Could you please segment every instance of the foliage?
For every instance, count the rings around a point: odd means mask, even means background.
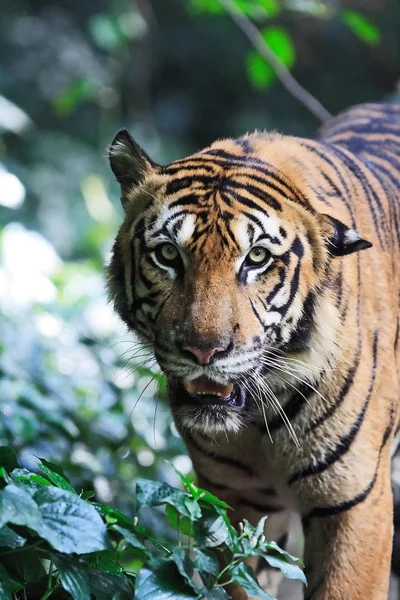
[[[238,533],[233,527],[227,514],[228,505],[180,474],[185,490],[175,488],[165,483],[143,480],[137,482],[136,498],[137,508],[166,505],[166,514],[177,535],[177,543],[166,542],[143,527],[138,518],[132,518],[111,506],[90,501],[88,493],[82,492],[78,495],[59,466],[39,458],[38,471],[19,468],[16,456],[10,448],[2,446],[0,450],[0,597],[4,600],[23,597],[47,599],[53,597],[89,600],[91,595],[100,600],[133,598],[133,589],[136,600],[157,600],[171,598],[184,600],[206,598],[217,600],[228,598],[222,587],[226,582],[237,582],[250,594],[266,600],[272,600],[271,596],[260,589],[253,573],[243,562],[248,556],[261,556],[272,566],[280,569],[285,577],[306,581],[298,559],[281,549],[273,542],[267,542],[263,534],[265,516],[256,527],[244,520]]]
[[[246,19],[250,18],[263,25],[266,21],[268,25],[260,30],[265,42],[285,67],[292,69],[296,61],[296,53],[294,40],[288,30],[280,25],[271,23],[278,18],[286,11],[297,11],[304,14],[308,14],[314,18],[333,19],[339,18],[361,41],[368,45],[378,45],[381,39],[379,28],[364,15],[354,9],[333,10],[329,3],[318,0],[307,2],[285,2],[281,4],[274,0],[233,0],[232,4],[240,15]],[[253,50],[248,53],[246,60],[246,69],[250,83],[257,89],[267,89],[276,79],[276,72],[258,51]],[[195,14],[203,13],[211,15],[223,15],[225,12],[223,4],[218,0],[190,0],[188,4],[188,10]]]
[[[115,503],[119,508],[127,510],[131,503],[136,477],[141,476],[177,483],[173,468],[164,465],[165,458],[188,473],[190,462],[158,391],[162,379],[149,369],[155,361],[125,330],[113,314],[105,296],[103,276],[95,261],[63,262],[50,244],[39,235],[11,223],[0,232],[0,301],[2,308],[0,328],[0,445],[11,445],[18,454],[24,467],[34,468],[37,455],[61,463],[74,485],[87,489],[95,488],[98,498]],[[18,247],[23,247],[25,251],[18,260]]]

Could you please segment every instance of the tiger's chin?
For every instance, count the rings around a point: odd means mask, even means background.
[[[219,387],[224,388],[225,394],[219,393],[213,393],[212,389],[205,389],[200,393],[191,383],[182,383],[170,390],[171,406],[178,428],[183,431],[195,432],[212,436],[225,432],[237,433],[245,426],[247,419],[246,393],[237,383]]]

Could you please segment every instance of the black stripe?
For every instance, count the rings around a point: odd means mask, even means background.
[[[245,191],[249,193],[262,202],[266,203],[270,207],[277,211],[281,211],[282,207],[280,202],[266,190],[257,186],[246,183],[245,185],[237,182],[231,179],[227,179],[224,185],[228,190],[238,190]],[[248,198],[244,198],[242,194],[235,194],[235,196],[240,202],[244,202]],[[266,209],[261,206],[257,206],[257,210],[263,211]]]
[[[278,506],[267,504],[261,504],[254,501],[246,499],[247,498],[240,497],[237,501],[239,505],[248,507],[253,509],[265,515],[270,514],[275,514],[284,510],[285,510],[283,506]]]
[[[239,166],[244,169],[248,169],[250,173],[241,173],[240,175],[247,176],[271,186],[271,188],[283,194],[285,189],[289,195],[288,199],[304,204],[295,187],[290,185],[288,182],[281,178],[279,170],[273,165],[262,160],[252,156],[250,160],[246,157],[242,157],[233,155],[229,155],[229,161],[232,166]],[[202,168],[207,169],[212,173],[212,163],[218,166],[227,167],[227,160],[213,156],[209,158],[203,155],[198,155],[183,159],[180,161],[176,161],[162,170],[167,174],[172,175],[185,170],[193,170],[197,168]],[[267,182],[253,174],[255,172],[259,173],[265,177],[273,179]],[[284,187],[284,190],[279,189]]]
[[[376,376],[377,350],[378,337],[376,331],[374,335],[373,352],[373,362],[371,380],[366,399],[361,410],[349,432],[342,436],[339,441],[334,450],[328,453],[324,459],[305,468],[295,473],[289,478],[288,483],[290,485],[306,477],[322,473],[347,453],[354,441],[363,423],[373,390]]]
[[[200,445],[192,436],[185,432],[185,438],[197,451],[221,464],[225,464],[232,467],[242,471],[250,476],[254,476],[254,473],[251,467],[244,463],[235,459],[228,457],[223,456],[216,453],[212,450],[207,449]]]
[[[223,490],[233,490],[235,489],[217,482],[212,481],[197,469],[196,470],[196,474],[198,479],[203,480],[206,485],[222,491]]]
[[[263,321],[260,316],[256,308],[255,307],[253,302],[251,298],[249,298],[250,304],[253,312],[256,317],[262,326],[264,330],[265,328]]]
[[[351,509],[365,500],[371,492],[377,480],[379,470],[381,453],[389,438],[393,428],[395,420],[395,415],[394,411],[391,411],[389,423],[385,430],[379,452],[378,464],[374,476],[366,488],[361,492],[349,500],[335,505],[314,508],[307,516],[304,520],[305,527],[307,527],[311,518],[319,517],[317,518],[334,516]]]
[[[359,335],[358,340],[358,344],[353,364],[350,368],[346,375],[345,381],[335,402],[306,429],[305,434],[309,433],[321,425],[337,411],[345,399],[352,385],[360,363],[361,353],[361,340]]]

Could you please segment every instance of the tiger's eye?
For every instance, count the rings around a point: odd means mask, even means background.
[[[164,265],[169,266],[176,262],[179,256],[178,251],[174,245],[170,243],[164,243],[157,247],[155,251],[158,261]]]
[[[255,247],[251,249],[246,258],[246,263],[251,266],[260,266],[268,260],[270,256],[269,252],[263,247]]]

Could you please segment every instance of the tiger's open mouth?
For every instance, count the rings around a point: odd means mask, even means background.
[[[238,408],[243,408],[245,404],[245,394],[243,389],[236,383],[223,385],[216,382],[204,376],[198,378],[190,381],[184,381],[180,390],[179,399],[181,403],[189,404],[198,406],[207,405],[214,405]]]

